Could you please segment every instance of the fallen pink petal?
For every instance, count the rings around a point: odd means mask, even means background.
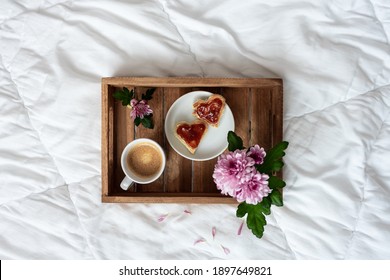
[[[192,212],[188,210],[184,210],[184,213],[189,214],[190,214],[191,216]]]
[[[212,227],[212,232],[213,240],[215,238],[216,232],[216,228],[214,227]]]
[[[244,223],[244,221],[243,221],[238,229],[237,235],[241,235]]]
[[[203,238],[199,238],[201,239],[196,240],[193,245],[196,245],[200,243],[206,242],[207,241]]]
[[[223,250],[226,255],[230,254],[230,250],[222,245],[221,246]]]
[[[166,214],[159,216],[157,220],[159,222],[163,222],[166,218],[168,215],[169,214]]]

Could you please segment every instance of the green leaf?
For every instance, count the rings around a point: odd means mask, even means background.
[[[269,196],[271,200],[272,204],[273,204],[279,207],[283,206],[283,200],[281,192],[278,190],[273,190]]]
[[[141,118],[140,117],[136,117],[134,121],[134,124],[137,126],[139,126],[141,122]]]
[[[256,166],[256,169],[261,173],[265,173],[271,176],[274,171],[280,171],[284,164],[282,160],[282,158],[285,154],[284,150],[287,149],[289,143],[286,141],[282,141],[276,145],[268,151],[264,160],[263,164],[259,165]]]
[[[242,204],[241,202],[237,208],[236,215],[236,216],[240,218],[244,217],[248,212],[248,207],[246,203],[247,202],[242,202]]]
[[[271,207],[271,201],[269,197],[264,197],[262,201],[258,204],[262,212],[266,215],[270,215],[271,211],[270,209]]]
[[[268,186],[272,189],[279,189],[285,187],[286,183],[281,179],[275,176],[270,176],[270,178],[268,180]]]
[[[281,170],[284,165],[283,161],[279,160],[277,160],[273,162],[272,165],[271,169],[272,171],[276,171],[276,172]]]
[[[145,94],[142,94],[142,99],[147,100],[151,100],[152,98],[152,96],[154,92],[157,89],[155,88],[150,88],[152,89],[148,89]]]
[[[252,233],[260,239],[263,235],[264,231],[264,227],[267,223],[264,214],[269,216],[271,203],[268,198],[264,198],[261,202],[256,205],[248,204],[245,202],[240,203],[237,209],[236,214],[237,217],[244,217],[247,213],[247,218],[246,220],[248,228],[251,229]]]
[[[234,151],[237,149],[243,149],[243,142],[241,138],[235,133],[233,131],[229,131],[228,134],[227,139],[229,144],[228,146],[228,150],[230,151]]]
[[[113,95],[114,98],[119,101],[122,101],[122,105],[125,106],[129,105],[131,100],[132,99],[134,95],[134,91],[132,90],[130,91],[126,88],[124,86],[122,90],[117,89]]]
[[[122,101],[125,97],[125,96],[124,92],[120,90],[116,90],[114,94],[113,95],[114,98],[120,101]]]
[[[269,154],[270,152],[274,158],[280,158],[284,156],[285,155],[284,150],[286,150],[289,144],[287,141],[282,141],[274,146],[274,147],[269,150]]]
[[[122,89],[125,94],[130,95],[130,93],[128,89],[129,88],[123,87]]]
[[[146,128],[148,128],[152,129],[154,127],[153,122],[151,116],[152,115],[147,115],[149,116],[145,116],[141,121],[142,125]]]
[[[254,212],[250,214],[248,214],[247,221],[247,225],[248,227],[256,237],[261,238],[263,235],[264,231],[264,227],[267,223],[264,215],[260,212]]]

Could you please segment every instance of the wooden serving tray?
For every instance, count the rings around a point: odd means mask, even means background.
[[[102,202],[181,203],[237,203],[234,199],[220,194],[213,181],[212,175],[216,159],[200,162],[192,161],[182,157],[171,148],[164,133],[164,122],[166,114],[175,100],[186,93],[197,90],[204,90],[223,95],[232,111],[235,119],[235,131],[243,140],[246,147],[257,144],[267,149],[281,141],[283,132],[283,88],[282,79],[241,78],[208,78],[186,77],[159,78],[145,77],[116,77],[102,79]],[[149,138],[158,142],[166,152],[167,162],[163,175],[156,181],[150,184],[144,185],[139,184],[127,191],[122,190],[119,185],[124,176],[120,163],[121,152],[128,142],[141,137]],[[154,112],[155,129],[147,129],[142,126],[136,127],[130,117],[130,110],[112,97],[115,90],[122,87],[133,88],[138,98],[149,88],[156,88],[153,98],[149,103]]]

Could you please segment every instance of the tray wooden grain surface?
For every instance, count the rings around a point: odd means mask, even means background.
[[[164,123],[166,114],[173,102],[186,93],[197,90],[203,90],[223,95],[232,111],[235,119],[235,131],[243,140],[246,147],[257,144],[267,149],[282,140],[283,126],[283,85],[281,79],[243,78],[208,78],[186,77],[159,78],[147,77],[115,77],[102,79],[102,202],[109,202],[174,203],[237,203],[234,199],[221,195],[212,178],[213,169],[217,159],[201,162],[191,161],[177,154],[169,144],[164,133]],[[159,179],[151,184],[143,185],[139,184],[127,191],[122,190],[119,185],[124,176],[120,163],[121,152],[128,142],[141,137],[149,138],[158,142],[166,152],[167,160],[165,171]],[[155,124],[154,129],[147,129],[142,126],[136,127],[130,117],[130,109],[124,106],[113,98],[114,91],[123,87],[134,90],[137,98],[149,88],[156,88],[153,98],[149,103],[154,112],[153,116]]]

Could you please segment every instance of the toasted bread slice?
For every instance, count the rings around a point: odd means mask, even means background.
[[[191,123],[185,122],[180,122],[176,124],[175,135],[192,154],[194,154],[208,129],[207,123],[201,120],[195,120],[195,121]]]
[[[210,125],[214,127],[218,127],[221,118],[225,109],[226,101],[224,97],[218,94],[213,94],[206,100],[197,100],[193,105],[193,115],[197,117],[198,119],[206,121]]]

